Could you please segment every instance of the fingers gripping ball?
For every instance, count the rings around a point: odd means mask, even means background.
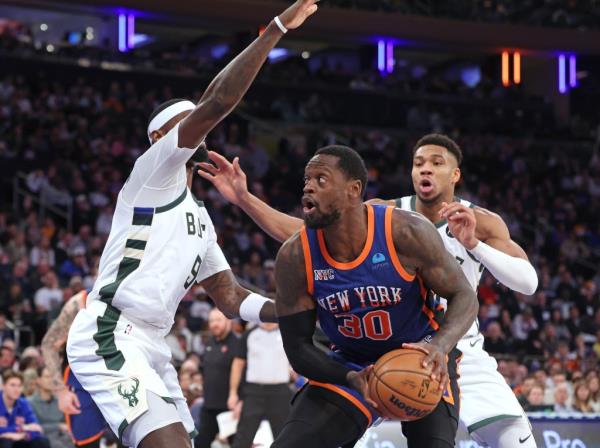
[[[439,381],[431,379],[429,368],[422,368],[422,362],[425,354],[419,351],[411,349],[399,349],[390,352],[381,357],[374,365],[373,372],[369,379],[369,395],[377,403],[382,414],[389,418],[405,421],[417,420],[424,417],[434,410],[440,401],[443,392],[439,390]]]

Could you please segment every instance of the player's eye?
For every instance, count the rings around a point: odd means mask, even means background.
[[[318,179],[319,184],[324,184],[326,182],[326,178],[322,176],[319,176]]]

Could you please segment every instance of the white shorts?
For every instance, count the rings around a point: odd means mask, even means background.
[[[157,418],[155,426],[145,421],[146,434],[129,430],[126,434],[135,434],[136,440],[122,440],[126,429],[148,410],[148,392],[152,392],[165,401],[175,405],[181,422],[192,438],[195,434],[194,423],[181,390],[176,372],[171,362],[171,353],[165,341],[165,331],[132,322],[115,309],[99,301],[94,301],[78,313],[70,329],[67,344],[67,354],[71,369],[82,386],[91,396],[111,428],[118,437],[129,446],[136,446],[145,435],[170,423]]]
[[[459,377],[458,382],[461,397],[460,414],[460,420],[470,433],[475,431],[479,428],[502,419],[527,417],[513,392],[506,382],[504,378],[497,370],[497,361],[483,349],[483,335],[461,339],[456,346],[463,354],[458,366]]]

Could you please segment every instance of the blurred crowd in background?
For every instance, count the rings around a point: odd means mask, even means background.
[[[600,119],[593,115],[558,125],[544,101],[514,89],[501,89],[484,79],[476,88],[431,78],[418,79],[400,74],[385,79],[371,73],[345,74],[332,69],[313,74],[299,57],[287,63],[268,65],[241,108],[209,134],[208,147],[230,158],[239,156],[253,193],[280,210],[298,215],[304,165],[317,148],[334,142],[355,147],[365,159],[369,170],[368,197],[393,198],[413,194],[410,175],[412,146],[425,132],[445,132],[464,149],[463,177],[456,194],[503,216],[514,240],[523,246],[538,272],[540,287],[532,297],[510,291],[485,273],[479,290],[481,330],[486,337],[485,348],[497,357],[500,371],[529,411],[600,412],[599,362],[600,356],[600,225],[596,210],[600,210]],[[106,74],[39,62],[15,64],[0,77],[0,371],[22,371],[25,397],[45,396],[43,363],[37,346],[66,300],[82,289],[91,289],[97,274],[99,259],[110,230],[115,201],[134,161],[147,148],[146,119],[154,107],[164,100],[182,94],[196,100],[201,96],[201,86],[179,93],[193,82],[172,78],[141,79],[145,74],[121,74],[106,82]],[[217,229],[219,241],[237,277],[272,295],[274,291],[274,258],[279,247],[237,208],[229,204],[207,183],[196,178],[192,190],[199,199],[204,200]],[[190,407],[203,403],[203,356],[210,333],[207,321],[213,305],[202,287],[194,287],[184,299],[168,339]],[[517,2],[472,2],[506,9]],[[300,85],[307,78],[316,80],[311,96]],[[14,39],[0,40],[4,52],[14,50]],[[232,322],[232,332],[243,333],[243,322]],[[594,2],[572,2],[575,9],[589,7]],[[361,1],[339,1],[344,5],[361,6]],[[60,420],[52,431],[66,432]]]

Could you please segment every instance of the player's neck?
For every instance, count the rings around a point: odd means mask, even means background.
[[[323,230],[325,242],[330,256],[339,262],[344,263],[350,262],[356,259],[362,252],[367,240],[368,228],[367,207],[362,204],[344,213],[340,219],[334,224]]]
[[[420,213],[430,220],[432,223],[436,223],[442,220],[439,214],[439,210],[441,209],[444,202],[449,203],[454,200],[454,193],[453,191],[443,196],[441,196],[433,202],[429,203],[423,202],[417,195],[416,200],[416,211]]]

